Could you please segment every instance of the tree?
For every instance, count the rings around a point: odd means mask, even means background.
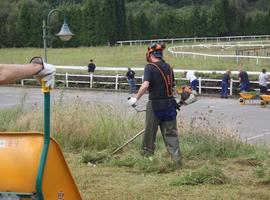
[[[153,35],[159,36],[158,31],[155,33],[152,32],[152,27],[150,21],[147,17],[144,12],[140,12],[135,18],[135,22],[137,29],[138,34],[138,38],[136,39],[149,39],[153,38]]]
[[[222,36],[226,34],[228,32],[227,29],[225,21],[225,15],[223,5],[224,5],[223,1],[228,1],[226,0],[215,0],[208,17],[209,31],[210,35],[215,36]]]
[[[127,39],[131,40],[134,39],[139,38],[137,37],[138,33],[137,30],[138,30],[135,23],[136,23],[135,20],[134,16],[131,14],[129,14],[127,18]]]
[[[7,38],[8,34],[7,25],[8,17],[10,9],[10,3],[9,3],[5,1],[0,1],[0,42],[0,48],[5,47],[8,43]]]
[[[166,38],[172,38],[177,36],[177,28],[176,24],[177,20],[176,16],[174,12],[165,12],[167,13],[163,13],[157,20],[157,22],[155,25],[155,31],[158,35],[155,37]]]
[[[16,46],[21,47],[27,47],[40,46],[42,42],[42,24],[43,12],[41,11],[42,5],[41,5],[35,0],[25,0],[20,2],[19,1],[17,15],[15,15],[15,30],[11,30],[16,32],[17,33],[13,35],[17,38]]]
[[[116,22],[117,36],[117,40],[125,40],[127,37],[127,33],[126,16],[126,11],[125,0],[115,0],[115,5],[116,11],[115,9],[116,17]]]
[[[106,38],[108,44],[115,44],[117,40],[117,25],[116,12],[115,14],[116,9],[116,5],[115,0],[105,0],[106,1],[103,1],[102,11],[101,9],[102,17],[101,24],[104,28],[104,35]]]
[[[99,1],[97,0],[87,0],[84,4],[82,8],[81,15],[81,22],[80,41],[83,46],[90,46],[94,45],[94,46],[102,44],[105,44],[106,40],[105,36],[104,31],[103,25],[100,25],[103,23],[103,19],[100,7]]]

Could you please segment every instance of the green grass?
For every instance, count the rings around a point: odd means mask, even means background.
[[[211,184],[215,185],[224,184],[226,183],[228,178],[226,177],[220,168],[214,167],[209,167],[205,165],[195,170],[189,170],[191,171],[185,173],[184,175],[179,177],[175,180],[172,181],[170,185],[174,186],[191,185]]]
[[[145,57],[147,46],[143,45],[144,46],[123,46],[109,47],[105,46],[101,47],[92,47],[86,48],[82,47],[78,48],[74,48],[48,49],[48,62],[57,65],[82,66],[86,66],[91,58],[94,60],[97,66],[116,67],[144,67],[146,62]],[[165,51],[165,60],[177,69],[186,69],[209,70],[225,70],[229,69],[234,70],[238,70],[239,66],[234,59],[223,59],[209,58],[205,59],[200,57],[193,58],[192,56],[176,57],[169,55],[168,51]],[[42,56],[44,53],[42,48],[11,48],[7,49],[0,49],[0,63],[27,63],[32,56]],[[262,68],[266,68],[270,72],[270,60],[266,61],[260,61],[258,65],[256,64],[255,60],[240,60],[244,68],[249,71],[261,71]]]
[[[65,92],[53,105],[52,122],[52,129],[53,135],[64,150],[66,159],[83,197],[84,200],[93,199],[132,199],[192,199],[269,199],[270,169],[270,164],[269,148],[264,146],[254,146],[241,141],[233,133],[232,127],[227,127],[225,122],[221,127],[219,123],[209,122],[198,112],[198,118],[189,122],[179,118],[178,123],[180,135],[180,143],[183,159],[183,165],[180,169],[175,168],[163,144],[162,137],[158,133],[155,155],[150,158],[140,156],[141,136],[117,154],[112,156],[110,154],[113,150],[141,130],[144,124],[144,114],[128,113],[119,106],[112,107],[106,104],[94,104],[90,102],[85,103],[76,97],[73,101],[65,102]],[[0,131],[42,131],[42,109],[36,107],[32,111],[25,109],[22,100],[22,105],[14,109],[0,110]],[[105,161],[96,165],[88,162],[103,156]],[[219,119],[209,110],[208,115],[212,115]]]

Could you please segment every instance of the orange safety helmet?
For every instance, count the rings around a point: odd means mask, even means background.
[[[161,58],[163,57],[163,53],[162,53],[165,48],[166,48],[164,43],[155,43],[151,45],[148,48],[146,55],[146,59],[149,63],[150,61],[150,55],[153,53],[155,57]]]

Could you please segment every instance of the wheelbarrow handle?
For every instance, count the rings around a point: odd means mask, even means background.
[[[44,137],[43,146],[40,159],[37,177],[36,180],[36,191],[38,200],[42,200],[44,199],[42,189],[42,183],[44,170],[48,153],[50,141],[50,94],[51,88],[45,86],[45,82],[41,81],[42,87],[42,91],[44,94]]]

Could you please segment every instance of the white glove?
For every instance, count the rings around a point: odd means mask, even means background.
[[[128,104],[131,106],[135,105],[135,104],[137,101],[138,100],[134,97],[130,97],[128,100]]]
[[[52,88],[54,87],[54,83],[55,67],[53,65],[45,63],[41,57],[35,57],[31,59],[30,63],[32,63],[41,64],[43,68],[35,75],[35,78],[39,80],[40,81],[44,81],[46,87]]]

